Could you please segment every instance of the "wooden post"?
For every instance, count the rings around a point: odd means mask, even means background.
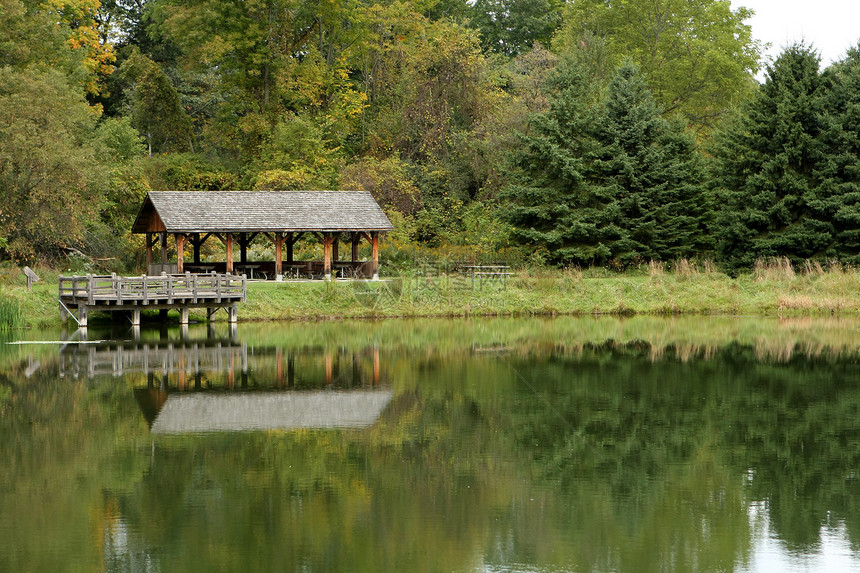
[[[175,234],[175,238],[177,253],[177,273],[183,273],[184,261],[184,243],[185,235],[178,233]]]
[[[282,250],[283,238],[280,232],[274,233],[275,255],[275,280],[279,282],[283,280],[282,267]]]
[[[295,241],[294,239],[293,232],[289,232],[287,236],[287,263],[290,264],[294,263],[293,256],[293,249]]]
[[[247,261],[247,249],[248,241],[246,233],[239,233],[240,255],[240,263],[245,264]]]
[[[333,238],[331,233],[325,233],[323,238],[324,248],[324,274],[326,280],[331,280],[332,254],[332,248]]]
[[[332,258],[333,262],[337,262],[339,259],[339,241],[340,237],[337,233],[333,235]]]
[[[372,280],[379,280],[378,270],[379,246],[379,232],[371,232],[372,254]]]
[[[153,254],[152,249],[154,241],[153,240],[152,233],[148,232],[145,234],[146,240],[146,274],[149,274],[149,270],[152,264],[153,258]]]
[[[230,233],[226,233],[226,269],[227,273],[233,273],[233,235]]]
[[[194,260],[195,265],[200,263],[200,246],[201,248],[200,233],[195,233],[192,240],[193,248],[193,254]]]
[[[352,251],[351,255],[352,259],[352,263],[356,263],[358,260],[358,246],[361,238],[359,233],[352,233],[351,239],[352,247]]]
[[[159,239],[161,254],[161,264],[166,266],[167,262],[167,241],[166,232],[159,232]]]

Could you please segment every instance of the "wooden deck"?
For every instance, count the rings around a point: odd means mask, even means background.
[[[170,275],[127,277],[114,275],[59,276],[59,302],[62,319],[72,318],[82,327],[87,326],[89,312],[96,311],[110,312],[123,311],[130,313],[132,325],[140,325],[140,311],[144,309],[170,310],[175,309],[180,310],[180,323],[187,324],[189,308],[206,308],[210,310],[209,316],[222,307],[228,312],[230,322],[236,322],[238,304],[246,299],[247,286],[246,277],[229,274],[195,274],[187,273],[180,275]]]

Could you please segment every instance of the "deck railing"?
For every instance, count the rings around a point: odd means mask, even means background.
[[[234,301],[241,302],[246,299],[247,283],[245,276],[225,274],[196,274],[187,273],[180,275],[171,275],[128,277],[110,275],[59,276],[59,300],[77,305],[122,304],[126,302],[137,304],[172,304],[176,302],[219,302]]]

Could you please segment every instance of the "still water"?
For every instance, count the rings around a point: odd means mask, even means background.
[[[196,327],[180,329],[75,333],[24,331],[0,346],[0,571],[151,572],[317,571],[538,572],[706,572],[859,571],[860,560],[860,322],[840,319],[660,318],[634,317],[353,322]]]

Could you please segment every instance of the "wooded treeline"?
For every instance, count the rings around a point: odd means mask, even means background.
[[[422,0],[374,2],[339,0],[0,0],[0,259],[60,261],[70,253],[111,261],[116,270],[133,266],[141,250],[128,230],[143,196],[148,190],[279,189],[367,189],[381,202],[397,228],[388,241],[390,256],[408,265],[433,256],[623,268],[653,259],[714,258],[728,270],[743,269],[759,257],[860,261],[860,89],[860,49],[824,70],[812,45],[788,46],[757,84],[754,77],[762,63],[762,48],[745,21],[751,13],[724,0],[635,0],[619,3],[596,0]]]

